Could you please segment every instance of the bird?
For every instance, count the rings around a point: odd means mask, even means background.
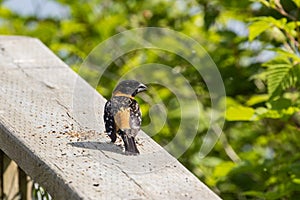
[[[105,130],[107,134],[110,138],[113,144],[117,138],[117,134],[120,135],[124,143],[125,150],[125,154],[130,155],[135,155],[139,154],[139,150],[137,148],[135,140],[136,136],[140,130],[142,120],[142,116],[138,102],[133,98],[139,93],[147,90],[147,86],[140,82],[135,80],[123,80],[116,86],[112,93],[112,97],[106,103],[104,109],[104,113],[103,117],[105,126]]]

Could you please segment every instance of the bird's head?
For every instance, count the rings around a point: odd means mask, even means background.
[[[139,93],[144,91],[147,90],[147,86],[137,81],[133,80],[124,80],[119,83],[114,90],[113,93],[114,96],[126,96],[133,97]]]

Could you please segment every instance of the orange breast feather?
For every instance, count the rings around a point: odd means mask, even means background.
[[[122,109],[116,113],[116,115],[114,117],[115,122],[118,128],[122,130],[126,129],[130,129],[131,128],[130,125],[130,109],[128,108],[124,109]]]

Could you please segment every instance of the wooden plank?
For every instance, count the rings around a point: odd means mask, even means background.
[[[4,194],[3,199],[12,199],[10,200],[18,199],[19,194],[18,179],[18,167],[15,162],[14,162],[5,155],[4,156],[4,164],[3,189]]]
[[[109,139],[104,133],[104,125],[102,119],[104,103],[107,101],[93,89],[66,65],[61,61],[38,40],[24,37],[14,37],[0,36],[0,148],[11,158],[29,175],[36,181],[46,188],[55,199],[100,199],[104,198],[113,199],[220,199],[175,159],[143,132],[139,133],[137,140],[139,144],[140,156],[125,156],[120,147],[109,143]]]

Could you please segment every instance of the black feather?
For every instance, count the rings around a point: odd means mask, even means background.
[[[123,133],[120,133],[120,134],[124,143],[125,149],[125,153],[129,155],[134,155],[139,154],[139,151],[138,151],[134,137],[128,137],[128,136],[126,133],[125,135],[123,131],[119,131]]]
[[[116,133],[116,127],[113,114],[112,113],[112,109],[111,102],[110,100],[106,102],[104,110],[104,115],[103,115],[105,126],[106,132],[111,139],[111,142],[115,142],[117,138]]]

